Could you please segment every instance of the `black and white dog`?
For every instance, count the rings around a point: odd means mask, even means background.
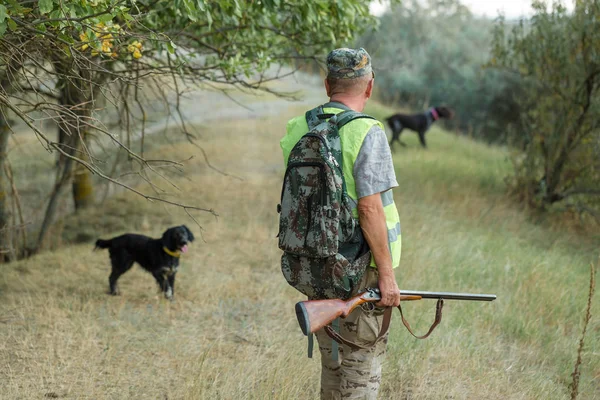
[[[398,141],[402,146],[406,145],[400,140],[400,136],[404,128],[414,131],[418,133],[420,142],[422,147],[426,148],[425,134],[434,122],[442,118],[450,119],[454,117],[454,112],[452,109],[445,107],[433,107],[423,113],[411,115],[399,114],[395,114],[387,118],[386,120],[392,131],[392,138],[390,142],[390,146],[393,150],[393,142]]]
[[[153,275],[167,299],[172,300],[174,295],[174,286],[175,278],[178,268],[180,255],[188,250],[188,244],[194,241],[193,233],[184,225],[183,225],[167,229],[159,239],[154,239],[140,234],[126,234],[106,240],[98,239],[95,244],[96,248],[109,249],[112,271],[109,278],[109,289],[111,294],[115,295],[119,294],[117,283],[118,278],[130,269],[135,261]]]

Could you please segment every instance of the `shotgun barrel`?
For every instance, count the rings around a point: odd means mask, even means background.
[[[487,301],[492,301],[496,299],[496,295],[492,294],[479,294],[463,293],[441,292],[414,291],[408,290],[400,290],[401,295],[419,296],[426,299],[434,299],[455,300]],[[380,290],[374,289],[378,292]]]
[[[352,298],[347,300],[335,299],[313,300],[303,301],[296,304],[295,309],[298,321],[303,333],[307,335],[315,332],[322,328],[338,317],[345,318],[357,307],[365,303],[378,302],[381,298],[379,288],[367,288],[365,291]],[[443,292],[436,292],[401,290],[401,301],[427,299],[461,300],[482,301],[492,301],[496,299],[496,295],[492,294],[478,294]]]

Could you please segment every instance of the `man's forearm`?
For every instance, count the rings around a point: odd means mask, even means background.
[[[375,261],[378,271],[378,283],[382,298],[377,304],[377,306],[384,307],[394,307],[399,305],[400,301],[400,294],[393,270],[392,260],[388,243],[388,235],[385,215],[381,198],[379,193],[374,195],[361,198],[358,203],[359,220],[363,232]]]
[[[380,275],[393,274],[392,267],[392,260],[388,243],[388,234],[383,205],[381,201],[381,196],[378,194],[364,198],[360,198],[358,206],[359,220],[361,228],[372,253]]]

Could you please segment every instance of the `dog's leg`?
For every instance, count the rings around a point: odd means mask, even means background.
[[[426,142],[425,139],[425,132],[418,132],[420,142],[423,148],[427,148]]]
[[[389,125],[392,131],[392,139],[391,139],[389,144],[392,151],[393,151],[393,145],[395,141],[399,141],[399,136],[403,128],[401,124],[397,120],[389,121]]]
[[[162,271],[158,271],[153,273],[152,274],[157,282],[158,285],[161,291],[163,291],[165,290],[166,280],[164,275]]]
[[[406,147],[406,144],[402,141],[400,140],[400,136],[403,130],[403,128],[402,128],[398,131],[397,138],[397,139],[401,146]]]
[[[109,277],[109,294],[116,295],[120,294],[117,284],[117,281],[121,275],[128,271],[133,265],[133,260],[128,256],[126,252],[122,251],[113,251],[111,248],[110,254],[112,269],[111,273]]]
[[[390,148],[393,150],[393,145],[394,143],[397,139],[397,135],[396,131],[392,128],[392,137],[389,143]]]
[[[173,291],[170,285],[169,281],[165,276],[165,275],[162,271],[158,271],[158,272],[153,273],[153,275],[157,282],[161,290],[164,294],[165,298],[172,300],[173,296]]]
[[[172,273],[172,274],[168,276],[168,283],[170,287],[171,291],[171,300],[174,296],[174,285],[176,273]]]

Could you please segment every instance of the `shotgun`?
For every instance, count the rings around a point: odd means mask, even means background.
[[[297,318],[300,326],[304,335],[308,335],[317,331],[326,326],[338,317],[345,318],[357,307],[365,303],[373,303],[378,302],[381,298],[379,288],[367,288],[364,292],[346,301],[338,299],[311,300],[298,302],[295,307]],[[496,299],[496,295],[490,294],[477,294],[461,293],[417,291],[401,290],[401,301],[408,301],[426,299],[459,300],[486,301],[492,301]]]

